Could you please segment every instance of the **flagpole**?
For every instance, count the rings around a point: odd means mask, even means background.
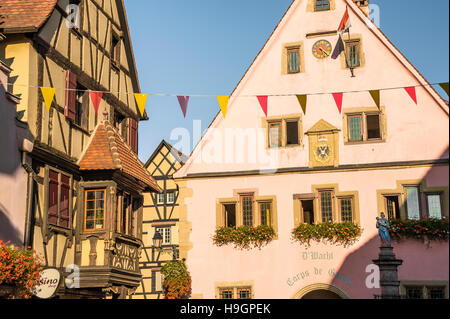
[[[347,64],[350,69],[351,73],[351,77],[355,77],[354,73],[354,69],[353,66],[350,66]],[[351,39],[350,32],[350,25],[347,31],[348,33],[348,41],[352,40]],[[346,52],[346,48],[344,48],[344,52]],[[348,13],[348,5],[346,10],[347,10]],[[347,60],[347,57],[346,58]]]

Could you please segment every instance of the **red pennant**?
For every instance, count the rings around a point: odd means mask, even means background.
[[[267,118],[268,106],[268,96],[259,96],[257,97],[261,107]]]
[[[339,111],[339,113],[341,113],[342,107],[343,97],[343,93],[332,93],[334,99],[336,103],[337,107]]]
[[[417,100],[416,91],[415,87],[405,87],[406,92],[408,93],[411,98],[415,103],[417,106]]]
[[[181,108],[184,116],[184,118],[186,118],[186,114],[189,100],[189,96],[177,96],[177,98],[179,102]]]
[[[101,99],[102,99],[103,92],[98,92],[90,91],[89,94],[90,92],[91,101],[92,101],[96,116],[98,113],[98,111]]]

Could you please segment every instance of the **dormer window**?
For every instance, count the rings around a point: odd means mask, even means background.
[[[316,0],[315,3],[315,11],[323,11],[330,10],[330,1],[328,0]]]

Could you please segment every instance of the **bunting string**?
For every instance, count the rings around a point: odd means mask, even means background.
[[[339,90],[339,93],[347,94],[350,93],[357,93],[375,91],[382,91],[403,89],[407,88],[430,87],[435,86],[439,86],[445,90],[448,86],[448,82],[437,82],[424,85],[421,84],[417,85],[407,85],[403,86],[382,88],[374,89],[369,89],[353,90],[345,91]],[[217,98],[218,95],[208,94],[185,94],[163,93],[148,93],[145,95],[152,96],[159,96],[163,97],[165,96],[176,97],[181,96],[198,97]],[[63,91],[96,92],[106,94],[133,95],[138,94],[133,92],[115,92],[111,91],[91,90],[84,90],[61,88],[55,88],[56,91]],[[239,96],[232,95],[229,97],[252,97],[265,96],[269,97],[292,96],[296,96],[300,93],[287,93],[285,94],[271,94],[237,95]],[[326,95],[335,93],[337,92],[313,92],[311,93],[303,93],[309,96],[320,95]],[[15,86],[34,88],[41,88],[38,86],[24,85],[12,83],[6,83],[6,85]]]

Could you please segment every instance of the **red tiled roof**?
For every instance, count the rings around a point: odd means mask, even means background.
[[[125,174],[134,177],[155,191],[162,191],[154,179],[145,168],[143,163],[139,160],[137,156],[125,142],[107,120],[98,125],[85,152],[82,156],[78,164],[81,171],[106,170],[120,170]]]
[[[0,15],[2,15],[4,23],[0,24],[0,29],[37,29],[41,27],[50,15],[55,7],[57,0],[0,0]]]

